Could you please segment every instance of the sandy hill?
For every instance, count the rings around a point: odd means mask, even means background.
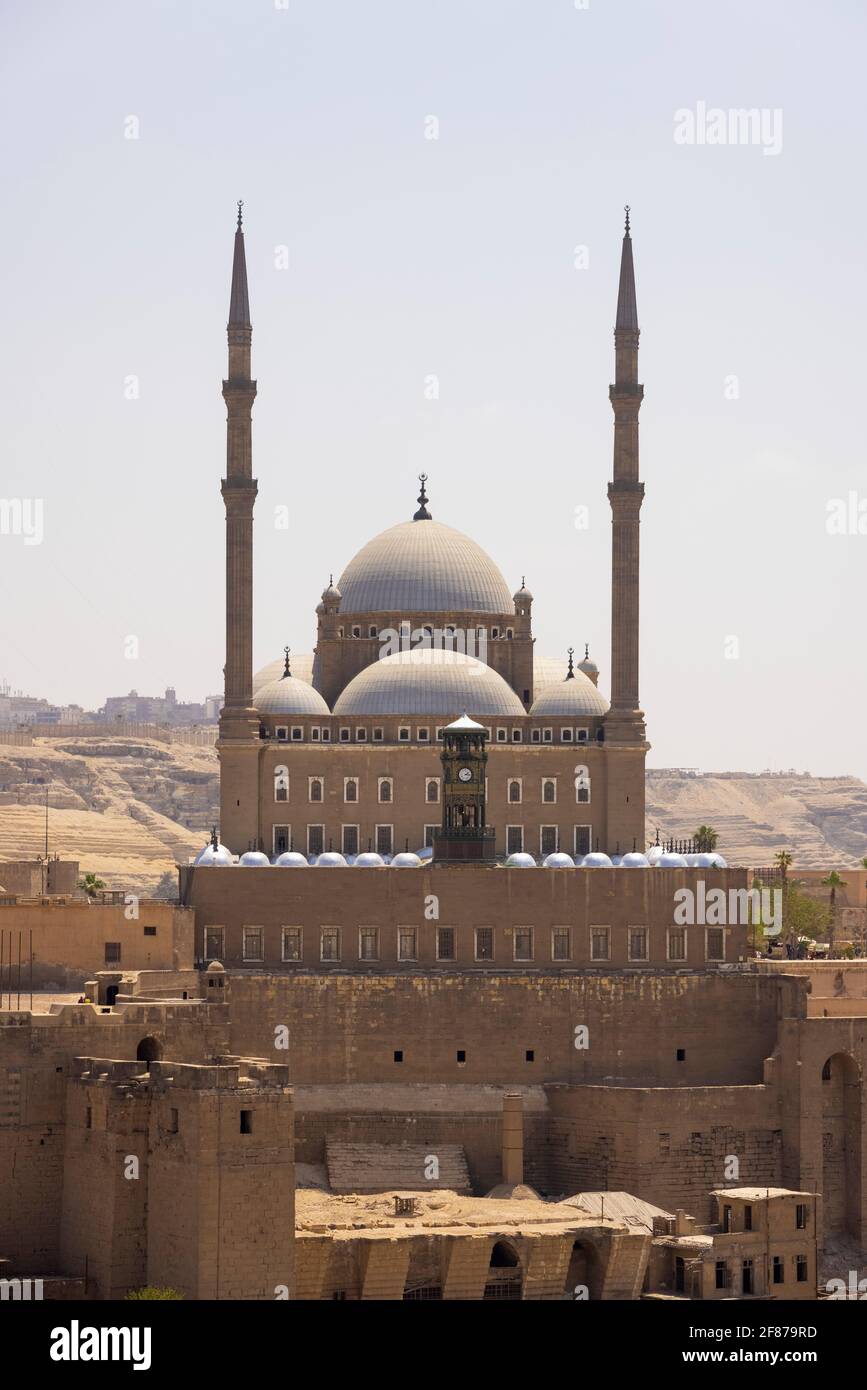
[[[85,737],[37,740],[31,748],[0,745],[0,860],[34,857],[44,845],[44,804],[48,793],[50,850],[81,860],[82,871],[96,871],[110,886],[152,893],[163,878],[203,845],[219,814],[218,767],[215,749],[101,734]],[[651,770],[647,779],[647,836],[688,836],[701,823],[711,824],[720,833],[720,848],[733,864],[768,865],[776,849],[789,848],[801,868],[855,864],[867,851],[867,785],[855,778],[775,777],[732,773],[694,776],[675,770]]]

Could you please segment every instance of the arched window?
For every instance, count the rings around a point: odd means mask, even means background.
[[[522,799],[522,790],[520,780],[510,780],[508,786],[508,799],[510,803],[520,803]]]
[[[288,800],[289,790],[289,779],[287,766],[283,765],[277,765],[274,770],[274,800],[280,802],[284,802]]]
[[[323,799],[323,781],[319,778],[311,778],[309,784],[309,798],[311,802],[321,802]]]
[[[437,778],[428,778],[426,784],[426,800],[431,803],[439,802],[439,783]]]
[[[379,803],[390,803],[392,800],[392,782],[390,778],[381,778],[379,781]]]
[[[542,792],[542,799],[544,803],[556,803],[556,779],[543,779]]]
[[[356,779],[352,778],[348,778],[345,782],[345,802],[357,802],[358,798],[358,784]]]

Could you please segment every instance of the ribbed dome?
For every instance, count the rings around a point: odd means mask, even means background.
[[[310,684],[292,675],[288,675],[272,681],[261,687],[255,695],[255,704],[259,714],[274,717],[286,715],[311,715],[328,716],[330,712],[325,700]]]
[[[474,716],[520,716],[526,712],[516,694],[500,675],[484,663],[460,653],[434,648],[417,648],[375,661],[356,676],[339,696],[334,709],[335,715],[456,715],[466,710]]]
[[[579,716],[597,716],[606,714],[610,705],[587,676],[579,672],[572,677],[553,684],[546,685],[537,696],[529,711],[531,715],[568,717]]]
[[[403,522],[381,533],[360,550],[341,575],[338,586],[342,595],[340,614],[376,612],[412,614],[467,611],[503,616],[514,612],[514,603],[504,579],[496,565],[473,540],[456,530],[435,520]]]
[[[266,665],[254,674],[252,679],[254,699],[258,691],[264,686],[281,678],[284,670],[284,660],[282,656]],[[313,683],[314,658],[312,654],[299,654],[293,653],[291,663],[293,678],[309,684]]]

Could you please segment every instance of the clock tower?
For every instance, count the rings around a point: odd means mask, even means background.
[[[486,826],[486,769],[488,758],[486,747],[487,732],[485,728],[464,714],[444,729],[441,759],[443,770],[442,827],[434,839],[435,860],[444,862],[459,863],[495,859],[495,830]]]

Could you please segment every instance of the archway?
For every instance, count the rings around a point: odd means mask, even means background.
[[[823,1066],[821,1076],[822,1100],[822,1144],[823,1150],[822,1173],[823,1222],[826,1233],[846,1233],[859,1241],[861,1237],[861,1080],[858,1064],[850,1054],[840,1052],[831,1055]]]
[[[587,1289],[587,1295],[591,1301],[601,1298],[603,1270],[597,1247],[591,1242],[580,1238],[574,1240],[567,1273],[564,1292],[566,1297],[574,1299],[579,1296],[576,1290]]]
[[[484,1300],[521,1300],[523,1279],[519,1255],[512,1243],[504,1239],[494,1243],[490,1257],[489,1266],[484,1293]]]
[[[161,1060],[163,1049],[162,1045],[158,1039],[152,1035],[147,1035],[139,1042],[136,1052],[136,1060],[148,1063],[148,1069],[151,1062],[155,1060]]]
[[[119,990],[119,985],[115,984],[107,987],[105,996],[106,1006],[113,1006],[116,1000]]]

